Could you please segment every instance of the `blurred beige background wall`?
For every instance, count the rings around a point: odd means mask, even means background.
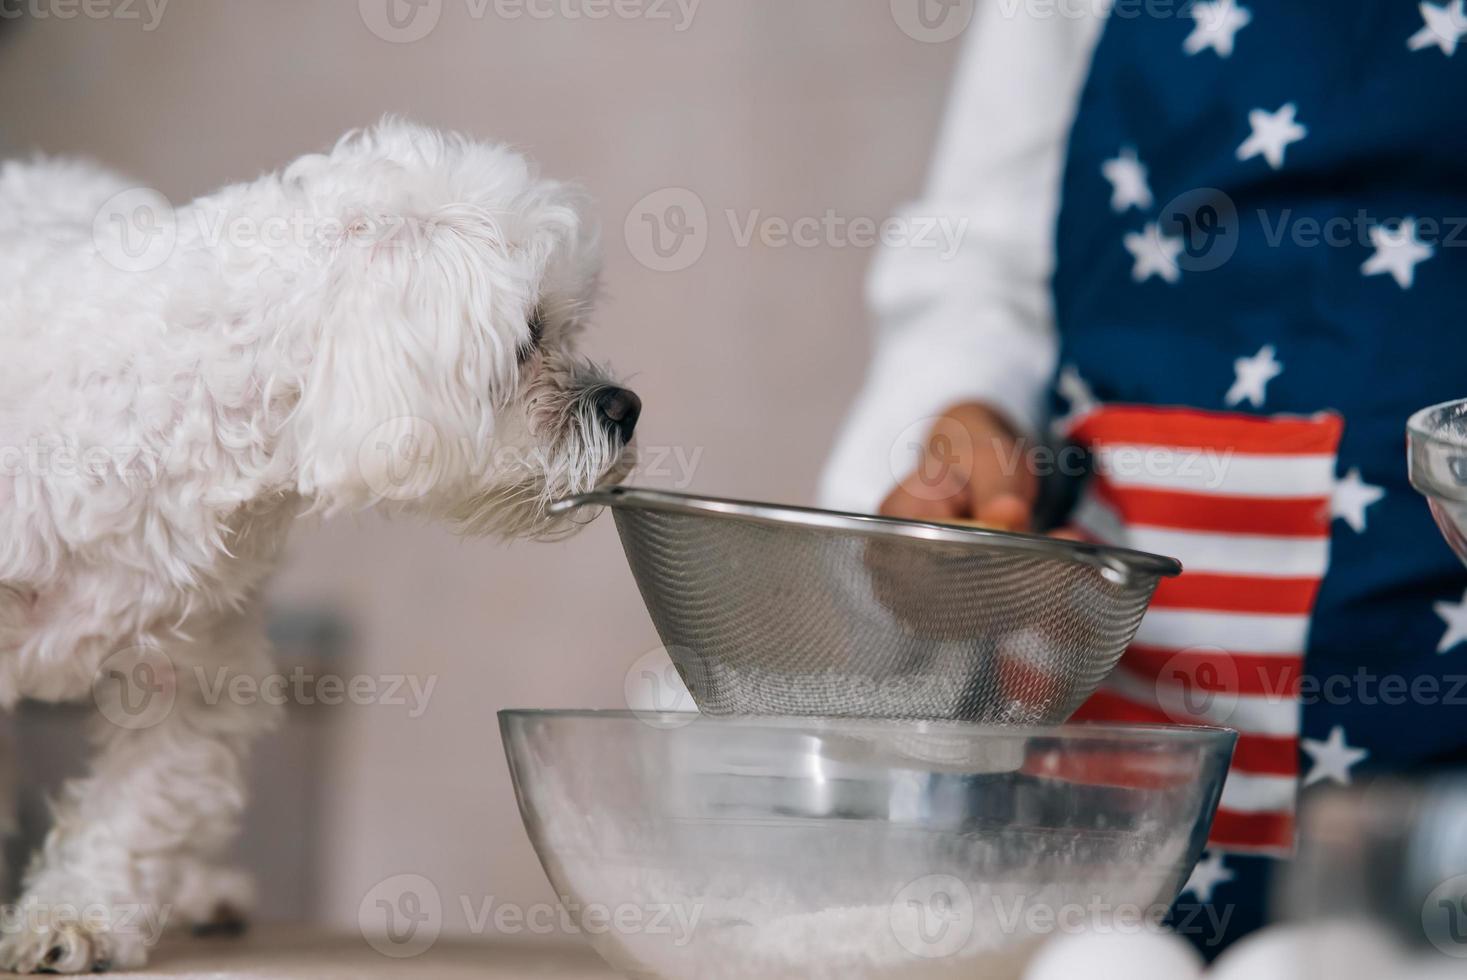
[[[59,0],[25,0],[36,17],[0,24],[0,149],[96,156],[177,200],[267,170],[388,112],[513,143],[537,157],[550,174],[579,179],[597,201],[607,250],[606,297],[588,346],[627,374],[648,405],[639,437],[659,467],[642,482],[805,503],[868,354],[861,285],[873,253],[828,233],[811,248],[781,243],[778,234],[739,241],[750,219],[881,219],[920,185],[957,45],[903,29],[905,0],[622,0],[390,0],[171,0],[155,18],[160,0],[97,0],[98,18]],[[621,706],[627,668],[658,644],[607,521],[560,546],[512,546],[455,539],[440,529],[363,519],[301,529],[277,591],[292,604],[333,605],[351,618],[360,672],[437,678],[426,712],[385,704],[330,708],[324,915],[351,928],[364,895],[385,876],[417,872],[439,888],[449,930],[468,929],[459,896],[526,903],[551,897],[521,831],[500,750],[494,712],[505,706]],[[680,202],[708,212],[687,249],[662,260],[636,232]],[[384,4],[437,21],[387,21]]]

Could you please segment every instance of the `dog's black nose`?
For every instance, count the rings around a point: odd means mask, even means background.
[[[632,391],[621,388],[609,388],[600,393],[596,400],[596,407],[601,418],[611,431],[615,432],[624,444],[631,441],[642,410],[642,400]]]

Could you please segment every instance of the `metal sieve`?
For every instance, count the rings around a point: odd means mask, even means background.
[[[1181,573],[1179,562],[1151,554],[1037,536],[618,487],[566,499],[551,508],[561,515],[590,505],[611,507],[626,555],[654,624],[693,699],[705,714],[947,719],[1006,725],[1048,725],[1063,723],[1109,674],[1132,639],[1161,578]]]

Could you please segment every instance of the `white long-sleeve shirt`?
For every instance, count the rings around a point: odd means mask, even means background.
[[[870,370],[821,481],[820,496],[824,507],[861,512],[873,512],[913,463],[910,443],[924,434],[932,419],[953,404],[978,400],[996,407],[1020,430],[1033,431],[1041,425],[1044,398],[1057,356],[1050,287],[1055,261],[1055,230],[1068,135],[1105,17],[1104,2],[1033,4],[983,0],[972,23],[928,186],[922,199],[905,210],[914,227],[938,219],[962,231],[956,254],[921,241],[884,248],[875,264],[867,292],[877,327]]]

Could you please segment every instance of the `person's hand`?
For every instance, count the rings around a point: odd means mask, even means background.
[[[979,403],[959,405],[945,412],[927,437],[917,469],[903,480],[880,507],[881,515],[921,521],[970,521],[1001,529],[1023,531],[1031,528],[1038,483],[1028,464],[1024,442],[998,413]]]

